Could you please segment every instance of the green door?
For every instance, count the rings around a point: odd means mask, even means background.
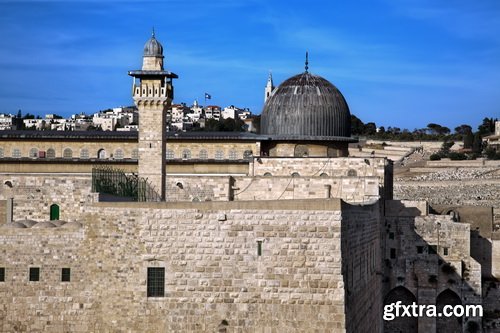
[[[50,206],[50,220],[59,220],[59,206],[56,204],[54,204]]]

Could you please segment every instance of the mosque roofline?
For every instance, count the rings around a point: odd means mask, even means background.
[[[331,141],[355,143],[358,142],[358,139],[352,137],[334,136],[321,136],[305,135],[301,135],[285,134],[283,135],[268,135],[271,140],[276,141]]]
[[[350,137],[328,136],[281,135],[268,135],[245,132],[218,132],[196,131],[190,131],[188,132],[166,132],[167,140],[226,140],[249,141],[319,141],[358,142],[357,139]],[[138,141],[138,132],[134,131],[47,131],[25,130],[4,130],[0,132],[0,141],[7,140],[38,140],[42,139],[49,140],[89,140],[134,141]]]
[[[271,136],[245,132],[226,132],[218,131],[220,132],[197,131],[191,131],[187,132],[167,132],[167,139],[182,140],[201,140],[199,139],[208,140],[241,140],[262,141],[269,140]]]
[[[170,78],[178,78],[178,75],[169,71],[159,70],[155,71],[149,70],[130,70],[132,71],[128,71],[128,75],[131,76],[166,76]]]

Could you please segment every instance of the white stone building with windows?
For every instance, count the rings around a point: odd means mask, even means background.
[[[15,130],[17,129],[16,122],[16,116],[11,114],[2,114],[4,113],[0,114],[0,130]]]

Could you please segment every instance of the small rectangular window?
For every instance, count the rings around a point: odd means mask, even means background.
[[[257,241],[257,255],[260,256],[262,255],[262,241]]]
[[[394,239],[394,232],[390,232],[389,235],[389,239]]]
[[[443,249],[443,253],[446,257],[449,253],[449,249],[446,247],[444,247]]]
[[[39,281],[40,275],[40,268],[36,267],[31,267],[29,270],[29,281],[33,281],[34,282]]]
[[[147,297],[164,297],[165,275],[165,267],[148,267],[147,272]]]
[[[61,281],[64,282],[70,282],[71,280],[71,272],[70,268],[62,268],[61,273]]]
[[[0,267],[0,282],[4,282],[5,280],[5,269],[4,267]]]
[[[437,245],[429,245],[428,249],[428,253],[431,254],[437,254]]]
[[[390,257],[391,259],[395,259],[396,257],[396,250],[395,248],[391,248],[390,251]]]
[[[417,246],[417,252],[418,254],[422,254],[423,252],[423,246]]]

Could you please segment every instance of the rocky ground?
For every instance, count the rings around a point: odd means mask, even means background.
[[[413,176],[409,176],[397,177],[394,179],[397,181],[432,181],[455,180],[461,180],[496,179],[500,179],[500,176],[498,172],[498,168],[452,168],[448,169],[445,169],[441,171]]]
[[[421,167],[425,166],[425,153],[418,156],[410,156],[404,164],[395,166],[394,189],[394,199],[428,200],[430,203],[439,204],[453,204],[487,206],[491,206],[500,211],[500,168],[484,167],[468,167],[444,168],[438,172],[416,174],[409,171],[411,167],[417,166]]]

